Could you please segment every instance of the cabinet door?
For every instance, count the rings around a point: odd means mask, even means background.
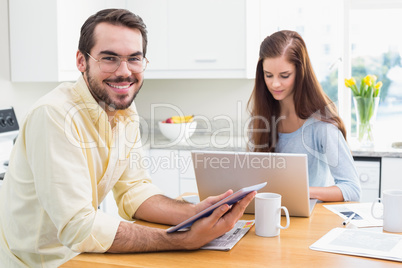
[[[71,0],[67,1],[59,0],[57,10],[58,40],[59,62],[60,80],[75,80],[80,74],[76,66],[76,53],[78,49],[78,45],[81,27],[88,17],[105,8],[125,8],[125,0],[85,0],[84,2],[81,0]]]
[[[180,194],[187,193],[198,193],[198,190],[196,182],[194,170],[193,163],[191,156],[191,152],[186,150],[180,150],[179,153],[179,164],[178,162],[180,177]]]
[[[9,1],[9,22],[10,44],[11,76],[11,80],[15,82],[36,81],[57,81],[58,72],[57,65],[57,34],[56,36],[57,27],[56,23],[57,19],[57,2],[53,0],[42,0],[38,1],[20,0]]]
[[[361,195],[360,202],[371,202],[375,200],[375,199],[379,197],[380,177],[380,172],[381,168],[380,167],[381,163],[379,159],[374,160],[373,158],[360,158],[355,160],[355,166],[358,173],[360,183],[362,192],[361,191]]]
[[[246,51],[246,20],[245,1],[241,0],[207,0],[199,1],[177,0],[169,0],[168,15],[169,37],[168,43],[169,49],[169,68],[172,70],[185,70],[189,69],[204,70],[235,69],[245,69],[246,60],[245,57]]]
[[[141,0],[127,0],[127,9],[128,9],[135,14],[140,16],[143,20],[147,27],[148,33],[148,43],[146,56],[149,61],[147,71],[164,70],[168,70],[168,35],[167,6],[170,1],[162,0],[149,0],[145,1]],[[146,71],[145,75],[147,75]]]
[[[401,189],[402,191],[402,176],[401,172],[402,162],[402,158],[390,158],[384,157],[382,158],[381,185],[381,191],[391,189]]]
[[[14,0],[9,2],[10,53],[11,63],[11,77],[12,81],[21,82],[38,82],[75,81],[80,74],[76,67],[75,61],[81,25],[91,15],[104,8],[121,8],[125,7],[125,0],[87,0],[83,1],[73,0],[38,0],[34,1],[28,0]]]
[[[151,177],[153,183],[161,189],[168,197],[175,198],[179,196],[179,171],[177,163],[178,155],[178,150],[167,150],[151,149],[149,152],[148,170]]]

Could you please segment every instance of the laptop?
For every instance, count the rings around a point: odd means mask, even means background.
[[[218,195],[232,188],[234,192],[244,187],[251,185],[267,182],[267,185],[258,192],[274,192],[282,195],[282,206],[287,207],[290,216],[309,217],[318,199],[309,199],[309,185],[308,174],[307,155],[302,154],[269,153],[245,152],[209,151],[193,151],[191,152],[198,190],[199,199],[202,200],[210,196]],[[254,199],[246,209],[245,213],[254,214]]]

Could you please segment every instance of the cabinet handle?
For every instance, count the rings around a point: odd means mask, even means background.
[[[214,59],[210,58],[212,59],[195,59],[195,62],[204,63],[210,63],[218,61],[216,60],[218,59]]]

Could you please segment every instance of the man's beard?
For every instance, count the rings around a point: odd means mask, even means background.
[[[115,110],[123,110],[129,108],[132,103],[139,92],[143,84],[143,82],[138,89],[128,101],[123,102],[125,98],[127,98],[128,94],[122,95],[118,97],[122,102],[113,101],[106,90],[102,89],[102,86],[94,79],[92,77],[89,73],[89,65],[85,72],[88,82],[89,89],[91,93],[100,105],[107,105],[108,109]],[[119,77],[113,80],[107,80],[107,82],[115,83],[124,82],[134,83],[134,84],[139,82],[136,78],[125,78]]]

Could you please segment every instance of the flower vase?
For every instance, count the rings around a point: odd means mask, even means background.
[[[376,118],[376,114],[378,109],[379,97],[365,97],[357,96],[353,98],[356,111],[357,127],[357,135],[358,141],[361,147],[374,147],[374,126]]]

